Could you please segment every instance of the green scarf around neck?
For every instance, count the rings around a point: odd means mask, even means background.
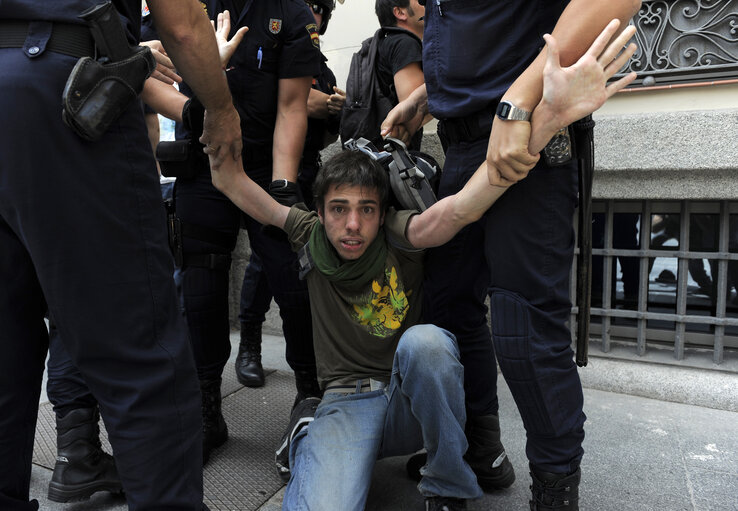
[[[377,236],[362,255],[358,259],[351,261],[342,261],[328,239],[323,223],[318,222],[312,230],[309,241],[310,252],[316,267],[325,278],[332,282],[350,290],[359,290],[380,273],[385,265],[387,252],[387,245],[383,229],[381,227]]]

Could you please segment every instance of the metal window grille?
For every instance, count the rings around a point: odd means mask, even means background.
[[[657,85],[688,82],[737,78],[738,72],[738,0],[644,0],[639,11],[632,20],[637,29],[635,40],[639,48],[624,72],[635,71],[639,74],[635,86],[642,84],[644,79],[654,79]]]
[[[646,356],[650,348],[671,348],[676,360],[683,360],[686,352],[711,350],[713,363],[722,364],[726,350],[738,349],[738,201],[705,202],[685,200],[679,201],[630,201],[598,200],[593,202],[593,275],[591,321],[591,338],[598,339],[602,352],[610,352],[613,341],[633,345],[638,356]],[[572,308],[572,326],[578,310]],[[572,297],[576,290],[572,279]]]

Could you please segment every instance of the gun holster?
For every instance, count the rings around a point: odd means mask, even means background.
[[[165,141],[159,142],[156,149],[156,158],[160,165],[162,175],[166,177],[173,177],[185,180],[194,179],[196,175],[204,169],[208,169],[208,162],[207,157],[203,152],[203,145],[193,140],[188,140]]]
[[[109,127],[141,92],[145,81],[155,69],[156,62],[149,48],[140,46],[135,48],[130,56],[116,62],[102,63],[89,57],[84,57],[79,60],[73,69],[64,88],[62,101],[63,105],[62,117],[65,123],[81,137],[90,141],[95,141],[102,137]]]

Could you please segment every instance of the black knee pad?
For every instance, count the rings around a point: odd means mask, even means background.
[[[493,340],[499,365],[518,407],[527,432],[543,435],[553,434],[554,430],[549,415],[545,392],[541,385],[532,356],[533,351],[529,310],[530,305],[521,297],[511,292],[500,290],[493,290],[490,295],[490,304]]]

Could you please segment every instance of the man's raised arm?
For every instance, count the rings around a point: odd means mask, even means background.
[[[619,19],[621,28],[627,26],[628,21],[637,11],[641,4],[641,0],[572,0],[561,15],[552,33],[558,43],[562,66],[570,66],[585,54],[586,50],[612,19]],[[488,168],[490,182],[499,184],[512,183],[525,177],[539,159],[539,155],[532,152],[529,146],[531,138],[538,140],[543,137],[535,132],[538,127],[536,122],[501,120],[496,118],[493,123],[489,141],[487,156]],[[546,61],[546,54],[543,51],[513,83],[501,99],[510,102],[522,110],[534,113],[542,98],[544,68]]]
[[[217,169],[211,168],[211,177],[214,186],[231,200],[234,204],[251,217],[263,225],[272,225],[280,229],[284,228],[290,208],[279,203],[263,189],[247,176],[243,169],[241,158],[236,160],[228,159]]]
[[[559,129],[599,108],[610,96],[627,85],[636,77],[633,73],[608,86],[606,82],[627,60],[635,50],[635,45],[631,45],[621,53],[623,46],[632,36],[632,28],[622,32],[608,44],[619,25],[618,20],[613,20],[578,61],[567,68],[560,68],[557,40],[546,34],[547,50],[547,73],[541,101],[542,107],[547,110],[546,117],[548,125],[540,125],[538,131],[550,130],[549,137]],[[479,219],[506,190],[511,182],[493,183],[488,179],[491,164],[488,160],[483,162],[461,191],[441,200],[419,215],[412,217],[407,229],[408,240],[417,248],[425,248],[442,245],[451,239],[461,228]],[[540,151],[546,142],[540,142]]]

